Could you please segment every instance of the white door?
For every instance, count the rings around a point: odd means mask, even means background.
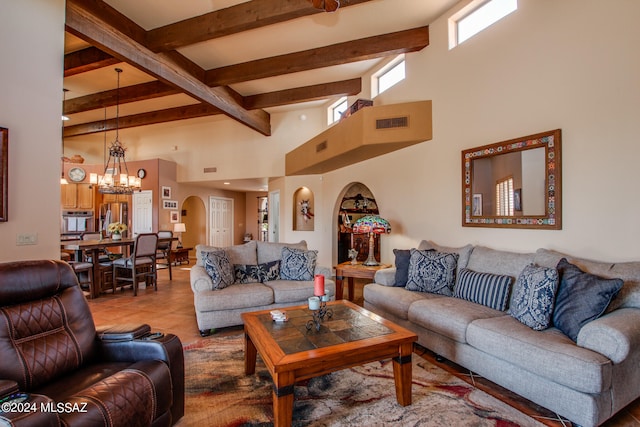
[[[279,219],[280,191],[274,191],[269,193],[269,211],[268,215],[269,221],[268,225],[269,229],[269,242],[279,242]]]
[[[138,192],[134,192],[132,199],[132,236],[143,233],[150,233],[154,230],[152,229],[153,219],[153,190],[145,190]]]
[[[232,246],[233,242],[233,219],[234,215],[233,208],[233,199],[226,198],[210,197],[209,202],[209,245],[217,247],[225,247]]]

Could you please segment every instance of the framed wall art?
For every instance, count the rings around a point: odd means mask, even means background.
[[[170,214],[170,223],[178,223],[179,221],[179,211],[171,211]]]
[[[0,167],[1,171],[0,184],[0,222],[4,222],[8,221],[8,128],[0,128]]]
[[[162,186],[161,189],[161,193],[162,199],[170,199],[172,194],[171,187],[166,186]]]
[[[163,200],[163,209],[170,209],[174,210],[178,208],[178,202],[174,200]]]

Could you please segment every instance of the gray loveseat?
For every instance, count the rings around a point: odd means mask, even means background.
[[[201,335],[205,336],[214,329],[244,324],[240,313],[268,309],[276,309],[290,306],[307,304],[307,298],[314,295],[314,280],[286,280],[281,277],[279,269],[284,247],[294,251],[308,251],[305,240],[295,244],[252,241],[245,244],[222,248],[203,245],[196,245],[197,263],[191,268],[190,275],[191,287],[194,294],[194,303],[197,321]],[[211,276],[205,268],[204,258],[210,253],[221,251],[225,252],[235,271],[234,283],[221,289],[217,289]],[[314,274],[324,275],[325,293],[333,300],[335,295],[335,283],[331,278],[331,269],[315,266],[315,262],[310,262]],[[259,274],[252,274],[258,267],[262,268]]]
[[[563,257],[582,271],[606,278],[620,278],[625,283],[601,316],[581,326],[575,341],[558,329],[554,323],[544,330],[535,330],[513,317],[509,308],[499,310],[458,297],[409,290],[395,286],[396,267],[378,271],[373,283],[364,287],[364,307],[418,333],[420,344],[438,354],[582,426],[597,426],[640,396],[640,262],[613,263],[590,261],[540,248],[534,253],[516,253],[469,245],[462,248],[448,248],[423,240],[418,249],[458,254],[456,273],[460,278],[463,267],[478,272],[508,275],[517,278],[530,263],[554,269]]]

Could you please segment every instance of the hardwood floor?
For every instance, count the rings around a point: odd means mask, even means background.
[[[202,339],[199,334],[194,313],[193,294],[190,287],[189,276],[190,265],[173,266],[173,280],[169,281],[168,269],[158,269],[158,292],[150,288],[138,290],[138,296],[134,297],[131,289],[119,290],[114,294],[106,293],[95,299],[88,301],[97,326],[126,323],[149,323],[154,331],[176,334],[185,345]],[[545,416],[552,415],[543,409],[481,378],[471,378],[467,371],[449,362],[437,362],[434,355],[427,350],[419,347],[416,352],[427,359],[449,371],[453,374],[502,399],[524,412],[534,416]],[[640,427],[640,398],[603,425],[607,427]],[[354,302],[359,305],[363,305],[362,288],[367,281],[356,279],[355,283]],[[217,334],[234,334],[242,330],[241,326],[219,330]],[[542,421],[547,425],[552,426],[572,425],[552,419]]]

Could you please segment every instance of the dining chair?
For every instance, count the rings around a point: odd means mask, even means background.
[[[158,245],[156,257],[159,261],[161,259],[165,259],[168,266],[170,280],[172,280],[172,263],[170,255],[171,255],[173,232],[171,231],[160,231],[157,233],[159,239],[170,239],[167,241],[158,242]]]
[[[158,240],[158,235],[155,233],[142,233],[136,237],[131,255],[129,257],[117,259],[112,262],[113,268],[113,278],[114,288],[118,286],[118,282],[132,282],[134,296],[137,296],[138,281],[143,278],[148,285],[150,279],[157,292],[157,278],[156,259]]]

